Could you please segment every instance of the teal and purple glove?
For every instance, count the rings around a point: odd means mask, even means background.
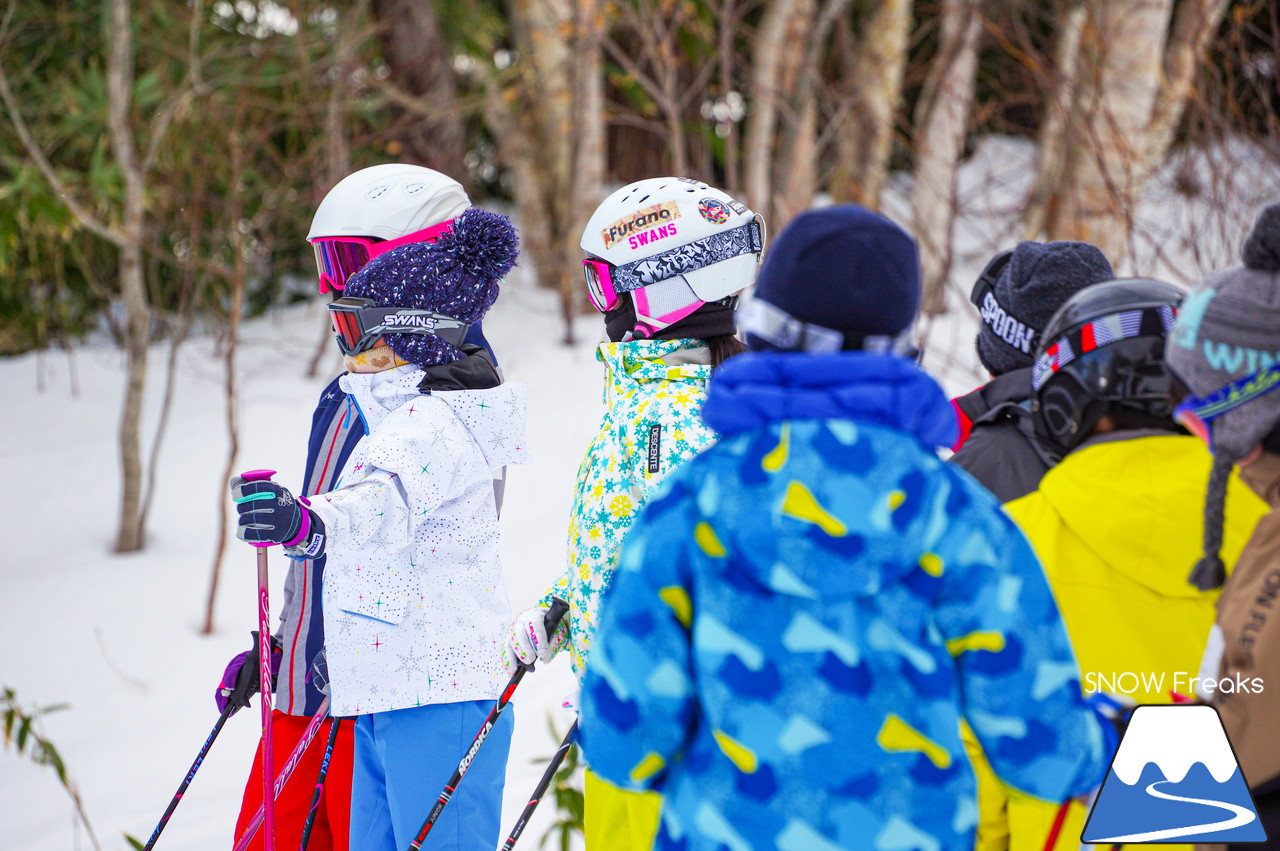
[[[317,558],[324,550],[324,525],[309,507],[310,503],[305,497],[295,498],[289,490],[271,481],[274,471],[254,469],[234,478],[230,482],[231,493],[238,512],[237,538],[256,547],[282,545],[288,555],[297,558]]]

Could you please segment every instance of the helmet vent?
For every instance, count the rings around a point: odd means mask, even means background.
[[[645,196],[639,199],[636,203],[641,204],[645,202],[650,196],[651,195],[645,195]]]
[[[423,182],[415,182],[404,185],[403,192],[406,195],[413,196],[421,193],[427,188],[427,184]]]
[[[391,187],[388,183],[382,185],[370,188],[365,194],[366,199],[370,201],[377,200],[389,191]]]

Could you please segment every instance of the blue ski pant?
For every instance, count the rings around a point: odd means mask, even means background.
[[[493,706],[493,701],[475,701],[425,706],[356,716],[350,847],[362,851],[404,851],[413,840]],[[514,706],[507,706],[423,845],[442,851],[491,851],[500,844],[500,815],[507,760],[514,721]]]

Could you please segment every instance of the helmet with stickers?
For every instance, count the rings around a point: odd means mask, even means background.
[[[637,319],[632,338],[647,338],[685,318],[705,304],[730,299],[755,281],[764,247],[765,233],[763,219],[727,194],[704,183],[686,178],[662,177],[638,181],[621,188],[605,199],[591,216],[579,244],[588,256],[583,262],[590,298],[597,310],[606,313],[617,308],[622,299],[630,296]]]

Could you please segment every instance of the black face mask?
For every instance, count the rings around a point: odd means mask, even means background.
[[[650,339],[699,339],[703,340],[725,335],[732,335],[735,331],[735,313],[737,297],[727,299],[703,305],[693,313],[670,326],[654,333]],[[606,334],[611,342],[621,342],[628,333],[634,331],[637,319],[632,300],[628,294],[620,299],[617,308],[605,313]]]

